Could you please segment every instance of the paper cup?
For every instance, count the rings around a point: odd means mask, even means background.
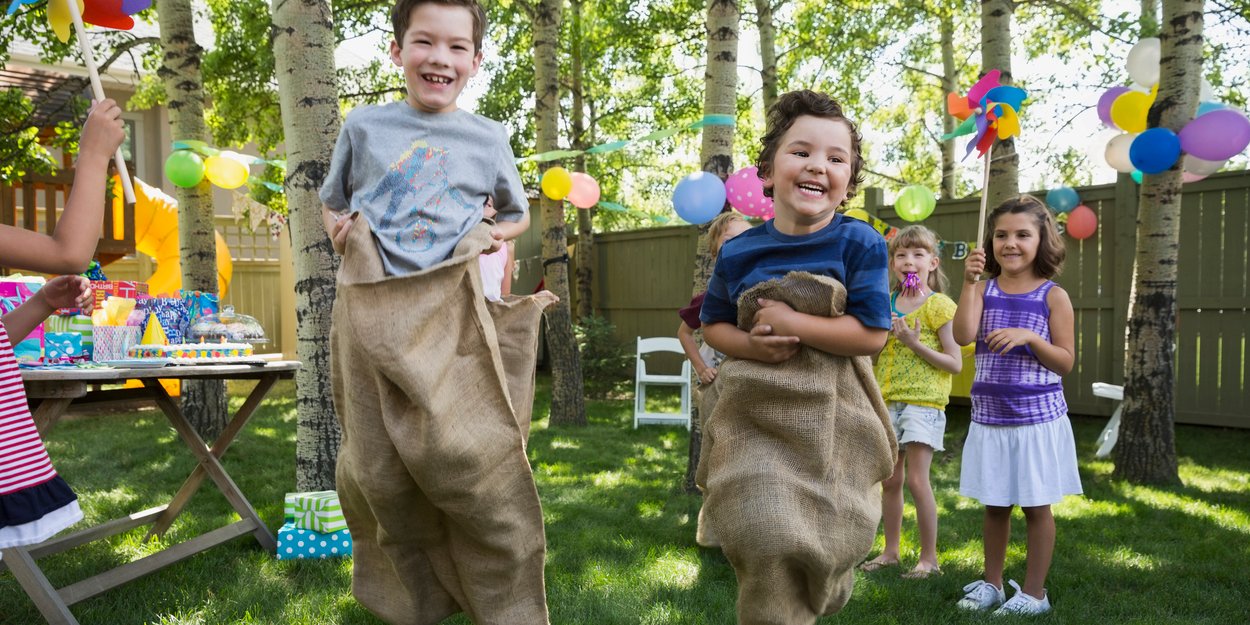
[[[95,326],[93,331],[94,347],[92,359],[96,362],[126,359],[128,348],[138,343],[140,339],[140,326]]]

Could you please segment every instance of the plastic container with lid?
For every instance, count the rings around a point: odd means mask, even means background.
[[[191,323],[186,336],[188,342],[223,342],[260,344],[269,342],[261,325],[253,316],[235,313],[233,306],[225,306],[219,313],[202,316]]]

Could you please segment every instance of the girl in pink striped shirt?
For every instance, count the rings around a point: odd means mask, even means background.
[[[77,276],[60,276],[49,281],[29,299],[0,320],[0,549],[41,542],[83,518],[75,494],[53,468],[30,413],[12,344],[20,341],[57,308],[85,305],[90,294],[87,279]],[[120,107],[110,99],[93,104],[81,136],[75,182],[52,236],[0,224],[0,266],[43,273],[76,273],[85,270],[94,254],[103,218],[108,163],[124,138]]]

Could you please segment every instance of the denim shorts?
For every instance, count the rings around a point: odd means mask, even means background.
[[[887,407],[896,436],[900,447],[904,447],[907,443],[916,442],[927,445],[935,451],[944,451],[943,441],[946,425],[946,417],[943,411],[936,408],[914,405],[901,402],[887,402]]]

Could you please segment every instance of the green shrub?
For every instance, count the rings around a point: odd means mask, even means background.
[[[632,367],[634,357],[630,349],[615,338],[613,325],[602,316],[593,315],[579,320],[574,329],[580,355],[586,395],[595,398],[607,398],[618,392],[623,391],[632,379]]]

